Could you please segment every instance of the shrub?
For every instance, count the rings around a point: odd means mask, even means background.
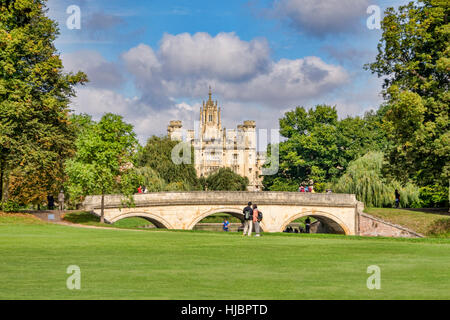
[[[447,207],[449,204],[449,188],[439,185],[430,185],[432,186],[427,186],[420,188],[418,201],[415,204],[416,207],[425,208],[432,208]]]
[[[9,200],[5,202],[4,201],[2,208],[3,211],[6,212],[10,213],[13,212],[18,212],[20,208],[20,205],[13,201]]]

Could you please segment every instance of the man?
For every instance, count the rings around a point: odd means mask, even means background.
[[[58,202],[59,210],[62,211],[64,210],[64,204],[65,196],[63,190],[61,190],[58,196]]]
[[[400,194],[398,190],[396,188],[395,193],[395,207],[398,208],[399,208],[400,202]]]
[[[54,210],[54,203],[55,203],[53,195],[49,195],[47,196],[48,206],[48,210]]]
[[[305,221],[305,229],[306,233],[310,233],[310,227],[311,221],[309,217],[307,217],[307,219]]]
[[[244,229],[243,236],[247,235],[250,236],[251,236],[253,221],[253,214],[252,203],[250,202],[249,201],[248,206],[243,209],[244,221]]]
[[[223,226],[223,230],[226,232],[229,232],[229,224],[230,224],[227,218],[224,218]]]

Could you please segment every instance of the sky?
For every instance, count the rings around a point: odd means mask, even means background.
[[[84,71],[91,82],[76,88],[77,95],[70,106],[75,113],[87,113],[97,120],[105,113],[110,112],[122,115],[125,121],[132,124],[142,145],[151,135],[165,135],[170,120],[182,120],[185,129],[193,129],[203,100],[207,100],[209,85],[222,110],[223,127],[233,129],[245,120],[255,120],[259,129],[277,129],[279,119],[286,112],[300,106],[311,108],[319,104],[335,105],[340,117],[362,115],[367,111],[378,108],[381,103],[381,80],[363,68],[364,64],[374,62],[382,30],[367,27],[367,21],[374,12],[367,9],[374,5],[381,9],[381,15],[387,7],[396,7],[407,2],[396,0],[230,0],[226,1],[178,0],[153,1],[135,0],[49,0],[47,4],[49,16],[59,23],[60,35],[55,43],[67,72]],[[67,9],[74,5],[80,9],[80,28],[68,28],[67,21],[74,12]]]

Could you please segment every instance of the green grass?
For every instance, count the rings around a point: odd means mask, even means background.
[[[106,227],[122,228],[127,229],[140,229],[146,226],[152,225],[152,223],[143,218],[136,217],[128,218],[120,220],[113,224],[100,224],[100,218],[88,212],[72,212],[65,215],[63,220],[67,222],[91,226]]]
[[[447,214],[448,210],[444,209],[440,212],[436,213],[430,213],[425,210],[421,211],[415,211],[404,209],[380,208],[366,208],[365,211],[369,214],[380,218],[392,223],[404,226],[424,235],[431,236],[446,237],[450,236],[450,225],[448,222],[450,219],[450,215]],[[443,226],[448,226],[448,228],[443,228]]]
[[[225,217],[226,218],[227,218],[230,223],[241,223],[241,220],[229,214],[223,213],[218,213],[207,217],[201,220],[200,223],[223,223]]]
[[[0,299],[258,299],[450,299],[450,239],[400,239],[351,237],[325,235],[266,234],[259,238],[249,238],[234,234],[208,232],[150,231],[108,230],[76,228],[45,223],[30,217],[0,215]],[[369,265],[378,265],[381,269],[381,290],[368,290],[366,286],[367,275],[366,270]],[[68,265],[78,265],[81,269],[81,290],[70,291],[66,287]]]

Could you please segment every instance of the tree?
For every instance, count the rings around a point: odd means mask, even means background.
[[[75,138],[68,118],[70,98],[74,96],[74,86],[87,81],[86,75],[80,72],[76,74],[64,74],[61,60],[53,43],[59,33],[56,23],[45,16],[45,0],[22,0],[20,1],[2,1],[0,5],[0,198],[3,205],[5,190],[23,203],[38,203],[44,199],[49,192],[55,191],[61,186],[64,179],[63,163],[65,159],[73,155]]]
[[[386,101],[385,105],[384,128],[393,144],[385,155],[389,163],[387,169],[392,176],[404,182],[413,179],[421,186],[438,182],[442,185],[447,185],[450,177],[450,151],[449,92],[450,50],[449,39],[450,29],[448,20],[450,5],[446,0],[422,0],[399,7],[397,11],[393,8],[387,9],[382,24],[383,34],[378,47],[378,54],[375,62],[365,66],[378,76],[384,78],[383,92]]]
[[[194,165],[194,154],[193,149],[190,145],[191,151],[191,164],[176,164],[172,159],[172,151],[179,142],[180,141],[173,141],[167,137],[161,137],[153,136],[148,139],[146,146],[138,153],[137,162],[138,167],[146,167],[151,169],[158,173],[159,177],[163,179],[165,183],[165,189],[168,191],[181,191],[200,190],[201,187],[196,172]]]
[[[132,125],[123,122],[122,117],[110,113],[104,115],[99,122],[82,130],[76,142],[77,152],[74,158],[67,161],[66,171],[69,178],[68,185],[68,189],[71,196],[80,199],[84,196],[98,194],[102,194],[101,207],[101,222],[104,223],[104,198],[105,194],[119,191],[126,194],[131,194],[133,189],[130,185],[130,179],[122,179],[133,166],[132,159],[138,145]]]
[[[384,156],[382,152],[370,152],[365,155],[351,162],[345,173],[333,187],[336,192],[343,193],[355,194],[358,200],[363,202],[367,207],[389,207],[393,205],[394,201],[394,193],[396,189],[400,191],[400,198],[402,207],[407,207],[418,201],[419,197],[419,188],[410,183],[403,186],[398,181],[389,181],[383,177],[382,171]]]
[[[205,180],[205,186],[204,184],[205,189],[212,191],[246,191],[249,184],[249,181],[247,177],[243,177],[239,175],[234,172],[229,168],[220,168],[219,170],[212,174],[208,176]]]
[[[340,121],[338,119],[336,108],[324,105],[319,105],[307,111],[304,107],[298,107],[294,110],[286,113],[284,118],[280,119],[280,134],[287,139],[279,144],[280,166],[279,172],[273,176],[265,176],[263,182],[266,189],[277,191],[297,191],[299,184],[323,183],[340,177],[350,162],[370,150],[377,150],[385,147],[386,140],[381,130],[381,123],[378,116],[373,113],[367,113],[364,118],[357,117],[353,118],[349,117]],[[269,155],[271,150],[269,146],[268,151]]]

